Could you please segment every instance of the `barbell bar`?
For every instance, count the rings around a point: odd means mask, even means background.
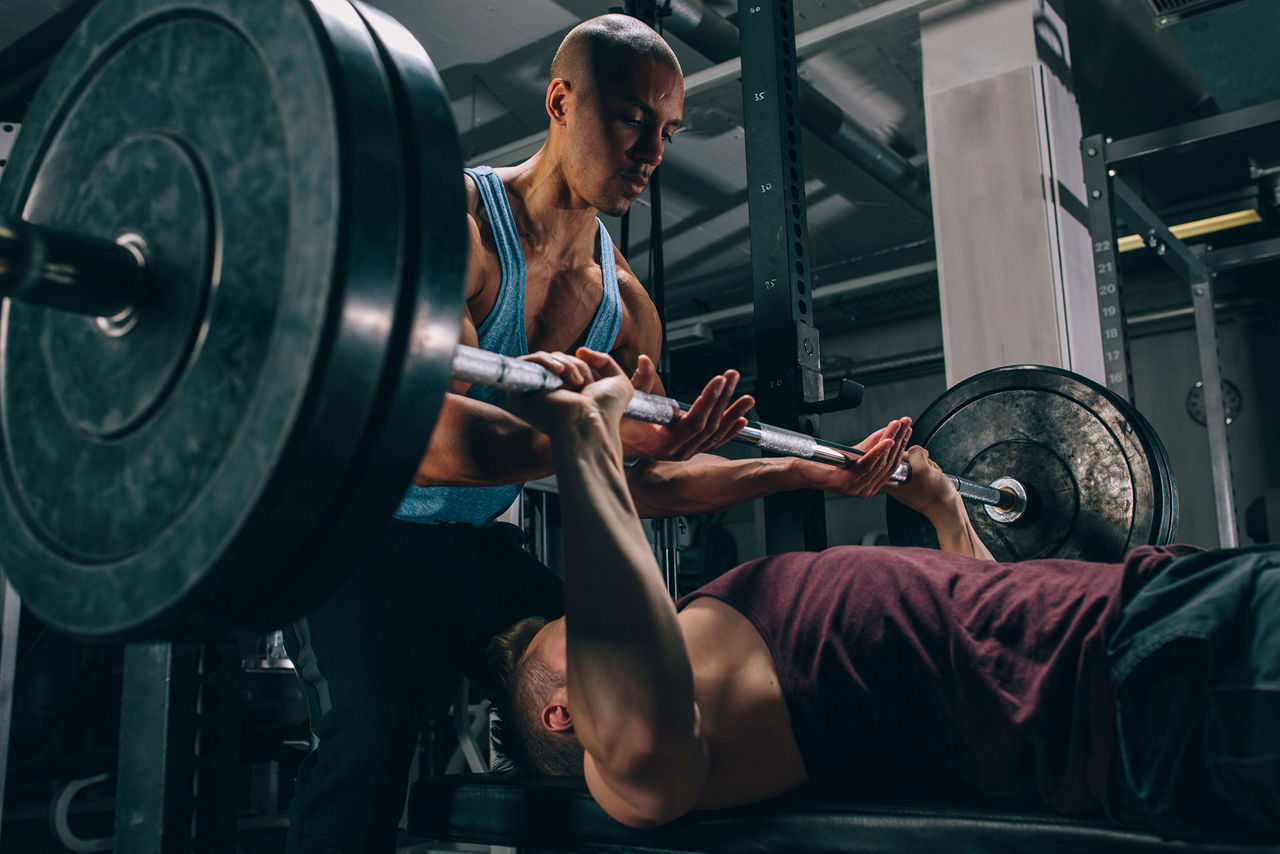
[[[106,319],[128,313],[141,290],[146,272],[145,256],[135,245],[92,238],[0,218],[0,295]],[[452,363],[453,378],[508,391],[527,392],[554,390],[564,385],[557,375],[540,365],[465,345],[458,345]],[[860,449],[750,420],[730,441],[758,447],[766,452],[812,460],[839,467],[848,465],[849,454],[863,454]],[[1025,489],[1015,479],[1005,476],[998,487],[947,474],[962,497],[993,507],[1000,514],[992,517],[1006,524],[1020,519],[1026,507]],[[637,391],[627,405],[625,417],[666,426],[676,420],[685,406],[673,399]],[[912,477],[911,466],[903,460],[890,477],[896,483],[907,483]]]
[[[141,241],[110,241],[0,218],[0,296],[98,317],[104,322],[128,314],[144,288],[147,267]],[[464,345],[458,345],[452,363],[453,378],[508,391],[529,392],[554,390],[564,385],[557,375],[538,364]],[[838,467],[847,466],[850,454],[862,455],[860,449],[750,420],[730,441],[758,447],[766,452],[812,460]],[[1026,507],[1026,492],[1014,477],[1002,477],[998,487],[947,474],[962,497],[993,507],[996,521],[1010,523],[1022,517]],[[672,424],[686,407],[674,399],[637,391],[626,407],[625,417],[663,425]],[[896,483],[907,483],[912,477],[911,466],[903,460],[890,477]]]
[[[455,379],[508,391],[525,392],[551,391],[563,387],[562,379],[543,365],[459,344],[453,360],[453,375]],[[755,446],[770,453],[807,459],[839,467],[848,466],[850,454],[861,455],[861,450],[801,433],[750,420],[730,441]],[[1000,513],[993,519],[1010,524],[1021,517],[1026,508],[1026,491],[1013,477],[1002,476],[998,487],[947,474],[962,497],[990,506]],[[673,423],[687,407],[676,400],[636,390],[623,415],[636,420],[665,425]],[[889,478],[896,483],[907,483],[912,477],[911,465],[902,460]]]
[[[146,268],[144,253],[128,242],[96,239],[0,218],[0,296],[101,317],[105,320],[128,312],[141,290]],[[452,362],[453,378],[508,391],[529,392],[554,390],[564,385],[558,376],[541,365],[459,344]],[[766,452],[812,460],[839,467],[847,466],[850,454],[861,455],[860,449],[750,420],[730,441],[758,447]],[[1020,520],[1027,507],[1025,487],[1007,474],[989,485],[947,473],[961,497],[992,507],[992,519],[1005,524]],[[637,391],[627,405],[625,417],[666,426],[674,422],[686,407],[674,399]],[[895,483],[906,483],[913,477],[910,465],[903,460],[889,477]]]

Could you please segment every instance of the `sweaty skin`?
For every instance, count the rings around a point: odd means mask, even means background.
[[[678,615],[666,591],[625,486],[617,428],[632,389],[621,369],[606,355],[580,349],[577,355],[600,378],[577,391],[513,397],[512,408],[550,437],[564,516],[575,521],[565,529],[565,617],[547,624],[531,642],[528,653],[567,668],[567,683],[542,710],[542,724],[555,732],[574,733],[585,749],[584,771],[592,796],[613,818],[632,826],[651,826],[669,821],[694,808],[733,806],[781,794],[807,779],[772,658],[760,635],[742,614],[714,599],[696,599]],[[908,456],[923,475],[895,489],[896,497],[929,516],[948,542],[977,542],[963,531],[971,524],[949,481],[930,466],[925,450],[917,447]],[[867,453],[884,486],[900,454],[894,442],[882,442]]]

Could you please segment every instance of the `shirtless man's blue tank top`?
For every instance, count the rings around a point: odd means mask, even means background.
[[[497,247],[502,273],[498,296],[490,312],[477,329],[480,349],[514,356],[529,354],[525,323],[526,263],[513,217],[502,182],[492,168],[483,166],[465,170],[476,182],[489,219]],[[486,525],[508,508],[519,494],[520,484],[490,487],[421,487],[411,485],[396,512],[396,518],[412,522],[430,524],[460,523]],[[585,347],[606,352],[612,350],[621,326],[622,311],[612,242],[603,223],[597,218],[603,283],[603,296],[585,340]],[[506,392],[474,384],[468,391],[469,397],[499,406],[505,406]]]

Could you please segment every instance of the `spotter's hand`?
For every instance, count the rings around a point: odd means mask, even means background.
[[[625,452],[629,456],[639,456],[662,460],[686,460],[698,453],[720,447],[739,433],[747,424],[746,415],[754,405],[754,399],[748,395],[733,398],[740,376],[736,370],[730,370],[712,378],[693,402],[675,421],[666,425],[653,424],[629,419],[622,422],[620,429]],[[657,373],[649,357],[641,355],[631,381],[636,391],[651,392],[657,383]]]
[[[854,497],[871,497],[890,482],[890,477],[900,461],[911,435],[911,418],[903,417],[889,422],[885,427],[874,432],[854,447],[864,453],[860,455],[849,453],[847,466],[835,467],[823,463],[804,461],[806,472],[814,487]]]

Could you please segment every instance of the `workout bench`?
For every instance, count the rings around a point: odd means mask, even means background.
[[[416,837],[514,847],[524,852],[542,851],[635,854],[658,852],[706,852],[710,854],[857,852],[861,854],[1010,854],[1015,851],[1048,854],[1170,852],[1199,854],[1276,854],[1280,845],[1168,842],[1145,830],[1067,817],[1036,809],[979,802],[953,805],[933,803],[879,803],[836,793],[802,789],[771,800],[734,809],[695,812],[660,828],[636,830],[615,822],[594,803],[581,779],[501,773],[448,775],[421,779],[410,790],[408,831]]]

